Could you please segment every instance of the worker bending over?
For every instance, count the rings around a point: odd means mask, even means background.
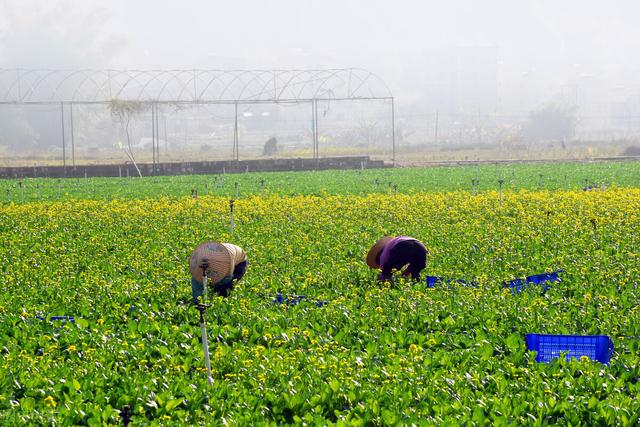
[[[204,273],[206,270],[207,280],[209,286],[208,290],[213,292],[222,297],[227,297],[233,288],[235,282],[239,281],[246,272],[247,264],[247,260],[246,255],[242,248],[233,244],[216,242],[205,242],[197,247],[192,254],[190,259],[189,266],[191,274],[192,297],[196,302],[198,297],[202,296],[204,292]]]
[[[411,276],[412,280],[416,281],[420,281],[420,273],[426,266],[428,251],[422,243],[414,238],[406,236],[391,237],[385,236],[377,241],[369,251],[366,257],[366,261],[368,266],[373,269],[380,269],[381,271],[378,277],[378,281],[387,281],[392,280],[392,274],[393,270],[401,270],[405,265],[409,266],[401,273],[406,277]]]

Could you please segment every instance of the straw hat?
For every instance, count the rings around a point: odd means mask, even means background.
[[[207,276],[211,283],[216,283],[232,273],[234,268],[232,255],[222,243],[218,242],[206,242],[197,247],[192,254],[189,263],[189,267],[192,277],[202,284],[203,280],[203,272],[201,266],[205,261],[208,265]]]
[[[371,248],[368,253],[366,257],[366,262],[369,267],[374,269],[380,267],[379,263],[377,262],[377,258],[388,242],[394,237],[386,236],[377,241]]]

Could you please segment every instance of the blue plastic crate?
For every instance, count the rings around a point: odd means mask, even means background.
[[[580,359],[583,355],[592,360],[598,361],[608,365],[614,350],[614,345],[610,336],[602,335],[583,336],[577,335],[557,335],[535,334],[526,334],[526,341],[527,349],[533,351],[537,351],[536,361],[539,362],[549,363],[553,358],[559,358],[564,352],[567,361],[572,358]]]

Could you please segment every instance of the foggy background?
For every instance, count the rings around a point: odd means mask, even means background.
[[[559,157],[640,154],[637,139],[640,134],[640,4],[636,1],[483,1],[463,0],[444,2],[426,1],[331,0],[315,1],[293,0],[195,1],[173,2],[142,0],[80,1],[0,0],[0,68],[49,69],[285,69],[364,68],[383,78],[395,97],[397,142],[401,153],[418,159],[463,158],[489,157],[527,157],[552,153]],[[28,111],[14,107],[0,107],[0,157],[11,158],[26,151],[32,157],[44,147],[59,145],[59,112],[50,108]],[[389,155],[388,106],[373,105],[333,110],[324,122],[324,142],[348,146],[350,140],[361,144],[365,154]],[[207,109],[171,114],[162,137],[168,151],[171,144],[192,145],[195,151],[214,152],[229,141],[229,111]],[[246,143],[255,145],[257,156],[267,138],[280,135],[280,141],[308,142],[307,107],[290,116],[273,109],[242,111],[243,117],[280,117],[280,121],[243,128]],[[109,130],[109,114],[79,110],[79,147],[113,147],[123,134],[116,126]],[[143,116],[133,129],[135,143],[143,148],[146,137]],[[305,155],[305,147],[290,143],[290,155]]]

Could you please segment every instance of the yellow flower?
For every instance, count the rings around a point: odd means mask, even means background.
[[[97,324],[100,325],[104,324],[105,320],[101,318],[100,318],[97,320]]]
[[[583,354],[580,358],[580,362],[589,362],[590,360],[590,358],[588,356],[584,355]]]
[[[75,352],[77,349],[75,345],[70,345],[67,349],[68,352]]]

